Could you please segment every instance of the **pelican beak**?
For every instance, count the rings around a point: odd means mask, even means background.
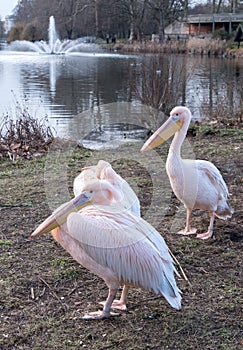
[[[30,238],[33,238],[41,234],[47,233],[51,231],[55,228],[62,225],[62,224],[66,222],[67,218],[70,213],[79,211],[79,210],[88,205],[92,203],[92,200],[87,196],[83,193],[81,193],[81,194],[74,198],[68,202],[62,205],[58,208],[45,220],[41,223],[31,235]]]
[[[147,140],[139,152],[142,153],[145,151],[158,147],[158,146],[166,141],[180,129],[182,125],[182,123],[179,118],[174,117],[176,116],[171,117],[156,131],[155,131],[153,135]]]

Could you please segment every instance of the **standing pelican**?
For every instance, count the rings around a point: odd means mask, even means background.
[[[87,319],[100,319],[112,316],[111,310],[113,301],[120,285],[132,286],[138,286],[158,294],[162,294],[171,306],[177,309],[181,309],[181,296],[174,277],[176,270],[164,239],[153,227],[144,220],[121,207],[119,203],[121,195],[117,188],[105,180],[96,179],[85,184],[81,193],[69,202],[61,206],[34,231],[31,238],[41,234],[51,232],[55,240],[61,244],[64,249],[68,251],[75,260],[92,272],[103,279],[109,288],[108,296],[102,311],[92,312],[82,318]]]
[[[75,197],[79,195],[85,187],[88,182],[96,180],[105,180],[114,186],[120,193],[120,206],[130,211],[135,215],[141,217],[140,208],[140,203],[138,198],[135,193],[127,182],[119,175],[115,172],[110,163],[100,159],[96,166],[91,166],[85,167],[81,169],[81,173],[74,179],[73,186],[73,190]],[[114,300],[112,304],[112,309],[126,310],[126,306],[127,296],[129,289],[129,285],[124,285],[121,296],[119,300]],[[104,302],[100,302],[100,304],[104,305]]]
[[[190,228],[190,221],[193,209],[200,209],[209,211],[210,217],[210,224],[206,233],[197,234],[197,238],[204,239],[210,238],[213,234],[213,227],[215,216],[225,220],[233,215],[233,211],[228,201],[229,194],[228,189],[219,171],[211,162],[203,160],[190,160],[181,158],[181,147],[186,135],[191,119],[191,113],[189,109],[180,105],[172,109],[169,119],[148,139],[141,149],[142,152],[156,147],[168,139],[175,134],[170,147],[166,163],[166,169],[170,182],[172,188],[177,198],[185,205],[187,212],[186,226],[184,230],[177,233],[187,235],[196,233],[196,229]]]

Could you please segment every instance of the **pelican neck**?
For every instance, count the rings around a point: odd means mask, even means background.
[[[171,144],[170,149],[169,151],[174,153],[180,156],[181,151],[181,147],[186,137],[188,128],[190,123],[190,120],[184,122],[180,130],[176,132],[173,139]]]

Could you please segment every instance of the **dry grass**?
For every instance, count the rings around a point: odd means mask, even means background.
[[[186,48],[185,41],[172,41],[165,43],[159,43],[148,41],[144,41],[140,42],[134,41],[136,42],[128,43],[118,43],[112,48],[115,50],[120,50],[125,52],[142,53],[156,53],[154,54],[161,53],[184,53],[186,52]]]
[[[243,47],[238,48],[240,49],[236,48],[232,49],[228,48],[226,51],[226,55],[229,57],[234,57],[235,59],[235,57],[239,58],[243,58]]]
[[[187,49],[188,53],[198,54],[209,55],[221,55],[225,52],[227,47],[227,43],[224,41],[219,39],[201,38],[190,38],[187,42]]]
[[[186,54],[204,55],[213,56],[236,57],[243,58],[243,48],[231,48],[237,43],[233,43],[232,40],[227,41],[218,39],[202,38],[197,37],[193,37],[186,40],[171,40],[164,43],[159,43],[148,41],[137,42],[137,41],[130,43],[119,42],[113,46],[106,47],[111,50],[116,50],[125,52],[140,53],[153,53],[157,54],[161,53]]]

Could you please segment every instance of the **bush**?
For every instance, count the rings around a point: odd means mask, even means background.
[[[23,29],[20,38],[21,40],[25,40],[35,42],[33,41],[38,41],[42,39],[40,32],[40,30],[37,23],[36,22],[33,22],[26,24]]]
[[[213,38],[220,38],[222,40],[228,40],[230,39],[232,35],[226,31],[224,27],[223,27],[213,33]]]
[[[24,27],[24,24],[17,24],[13,26],[9,32],[7,38],[7,42],[9,43],[13,41],[20,40]]]
[[[23,23],[18,23],[12,27],[8,34],[7,40],[8,42],[9,43],[13,41],[20,40],[25,40],[34,42],[43,39],[41,35],[41,31],[37,22],[33,20],[33,22],[25,24]]]
[[[18,101],[16,104],[15,116],[14,117],[9,114],[3,115],[3,116],[0,122],[0,157],[9,157],[13,160],[17,159],[18,157],[31,158],[38,154],[47,152],[49,146],[53,141],[54,138],[52,130],[48,124],[47,116],[41,119],[41,120],[31,116],[26,106],[21,106]]]

